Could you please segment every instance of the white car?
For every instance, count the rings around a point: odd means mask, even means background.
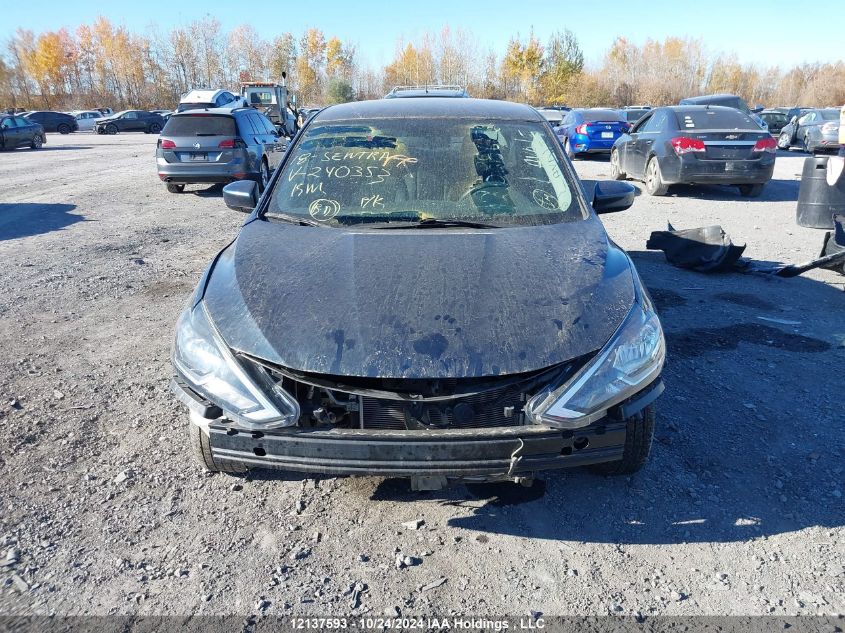
[[[79,131],[92,131],[97,120],[105,117],[100,111],[94,110],[86,110],[84,111],[73,111],[68,113],[76,118],[79,127]]]
[[[188,92],[183,95],[177,108],[177,112],[194,109],[217,108],[227,108],[244,107],[248,105],[243,97],[226,90],[196,89]]]

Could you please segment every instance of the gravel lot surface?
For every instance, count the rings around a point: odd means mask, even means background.
[[[845,612],[845,441],[842,396],[845,391],[845,278],[825,270],[790,279],[735,274],[708,276],[673,268],[643,245],[652,230],[719,224],[758,261],[800,262],[818,255],[823,232],[795,226],[794,217],[803,154],[783,154],[761,199],[741,200],[734,188],[684,188],[665,198],[640,197],[629,211],[603,217],[611,237],[629,251],[661,310],[670,350],[655,442],[647,468],[630,478],[606,478],[578,471],[547,474],[529,490],[510,485],[459,486],[439,493],[413,493],[404,481],[373,478],[307,478],[255,471],[248,478],[204,474],[185,451],[186,413],[169,392],[171,337],[177,316],[210,257],[235,237],[244,216],[224,208],[219,189],[195,187],[183,195],[168,194],[154,171],[155,136],[50,135],[44,150],[0,153],[0,446],[0,614],[233,614],[344,613],[607,614],[832,614]],[[591,159],[575,163],[585,179],[607,176],[607,160]]]

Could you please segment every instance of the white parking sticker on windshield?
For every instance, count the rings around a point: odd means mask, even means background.
[[[338,201],[330,199],[318,199],[311,202],[308,208],[309,215],[315,220],[320,221],[327,221],[333,219],[340,212],[340,204]]]

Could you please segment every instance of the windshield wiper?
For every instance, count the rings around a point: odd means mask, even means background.
[[[322,226],[326,226],[321,223],[299,216],[275,212],[265,214],[265,218],[272,219],[277,219],[291,224],[295,224],[303,226],[313,226],[317,227]]]
[[[404,223],[392,226],[374,227],[384,230],[416,229],[425,228],[457,227],[481,229],[488,229],[503,228],[499,225],[496,225],[457,219],[448,219],[426,218],[415,222]]]

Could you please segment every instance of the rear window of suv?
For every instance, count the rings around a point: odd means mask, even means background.
[[[180,137],[189,136],[235,136],[237,132],[234,118],[226,115],[194,114],[190,115],[179,115],[170,117],[162,132],[163,135]]]
[[[700,110],[683,110],[674,112],[678,123],[678,129],[682,130],[689,129],[712,130],[761,130],[760,126],[746,114],[734,109],[704,109]]]

